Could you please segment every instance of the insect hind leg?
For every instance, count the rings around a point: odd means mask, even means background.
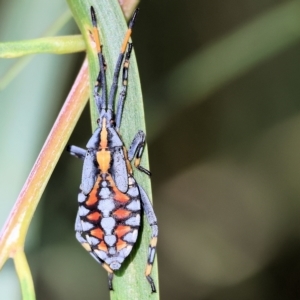
[[[151,176],[151,172],[140,165],[141,159],[145,145],[145,141],[146,137],[145,133],[141,130],[139,130],[135,136],[132,142],[128,151],[128,157],[129,161],[132,161],[134,157],[135,158],[134,163],[135,167],[142,172],[148,175],[149,176]]]
[[[157,219],[155,214],[151,203],[146,193],[141,186],[137,186],[139,187],[143,209],[147,219],[152,231],[151,239],[149,244],[148,253],[147,264],[145,272],[145,275],[151,287],[152,293],[156,292],[156,290],[154,282],[151,276],[150,276],[155,258],[157,241],[158,233]]]

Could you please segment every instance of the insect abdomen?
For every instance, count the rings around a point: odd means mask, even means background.
[[[91,247],[91,251],[101,260],[108,264],[113,271],[119,269],[125,258],[130,254],[133,245],[136,241],[138,234],[138,229],[140,225],[140,212],[141,208],[138,188],[134,179],[130,175],[130,184],[126,194],[119,191],[109,173],[97,175],[98,176],[93,188],[89,194],[79,206],[80,216],[83,230],[83,234]],[[82,192],[78,195],[82,202]]]

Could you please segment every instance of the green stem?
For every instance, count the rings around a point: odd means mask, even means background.
[[[15,254],[14,257],[14,261],[16,270],[19,280],[21,286],[22,296],[23,300],[34,300],[36,299],[35,294],[33,282],[29,266],[23,249],[18,249]]]
[[[7,220],[0,233],[0,269],[8,257],[14,257],[20,255],[15,261],[17,271],[21,274],[26,274],[26,281],[29,282],[30,273],[26,269],[23,273],[22,269],[27,267],[23,255],[19,253],[19,249],[23,249],[26,236],[29,226],[36,208],[44,190],[51,175],[62,152],[65,148],[67,142],[77,122],[86,103],[88,96],[87,61],[85,61],[70,92],[62,109],[26,181],[20,193],[16,202],[9,215]],[[27,292],[27,283],[26,282],[25,288],[21,290]]]
[[[4,89],[24,68],[28,63],[32,60],[33,56],[26,56],[16,61],[5,73],[0,79],[0,90]],[[44,36],[52,36],[58,33],[60,29],[62,29],[65,25],[71,18],[72,16],[69,10],[65,12],[45,31]],[[17,43],[21,43],[24,41],[19,41],[21,42],[17,42]],[[1,48],[2,42],[1,44],[0,42],[0,50]]]
[[[85,46],[84,41],[81,35],[75,35],[71,36],[51,37],[29,40],[10,42],[0,43],[0,58],[14,58],[26,55],[33,54],[43,53],[62,54],[81,52],[85,50]]]

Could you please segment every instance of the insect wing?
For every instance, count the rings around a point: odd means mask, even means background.
[[[116,185],[119,190],[120,191],[124,193],[128,190],[128,172],[127,170],[125,157],[123,147],[123,143],[117,132],[116,132],[114,128],[108,128],[110,143],[109,145],[111,149],[112,153],[112,157],[111,174]]]
[[[95,164],[95,155],[94,151],[90,150],[88,150],[85,157],[83,167],[82,179],[80,188],[85,195],[89,194],[93,187],[94,186],[98,170]]]
[[[126,166],[126,163],[123,150],[123,147],[118,147],[114,149],[116,150],[112,153],[112,163],[111,170],[112,176],[117,187],[121,192],[125,193],[128,189],[128,174]]]
[[[102,124],[99,124],[99,126],[94,132],[92,136],[89,140],[86,146],[87,149],[97,149],[99,145],[100,137],[101,127],[100,125]]]

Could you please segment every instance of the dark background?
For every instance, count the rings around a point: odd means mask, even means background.
[[[300,7],[298,1],[252,0],[215,0],[163,1],[153,0],[140,2],[141,11],[133,36],[143,88],[155,210],[159,220],[160,231],[158,252],[161,299],[241,300],[300,299],[300,184],[300,116],[300,33]],[[24,182],[81,65],[84,54],[58,56],[52,55],[38,55],[1,91],[0,128],[0,148],[1,226],[5,220]],[[27,255],[35,280],[37,299],[108,299],[105,273],[78,244],[74,236],[73,229],[77,206],[76,200],[81,171],[81,162],[70,158],[67,153],[63,153],[39,205],[27,239]],[[5,41],[40,37],[67,7],[64,2],[28,1],[24,2],[0,0],[0,40]],[[0,275],[0,299],[20,299],[18,286],[12,263],[8,261]],[[70,143],[84,146],[91,133],[88,108],[86,108],[71,138]],[[77,34],[76,24],[71,20],[58,34]],[[1,59],[0,77],[18,60],[2,60]],[[246,50],[248,54],[236,63],[236,58]],[[264,37],[273,37],[272,44]],[[278,29],[278,24],[282,24],[283,30]]]

